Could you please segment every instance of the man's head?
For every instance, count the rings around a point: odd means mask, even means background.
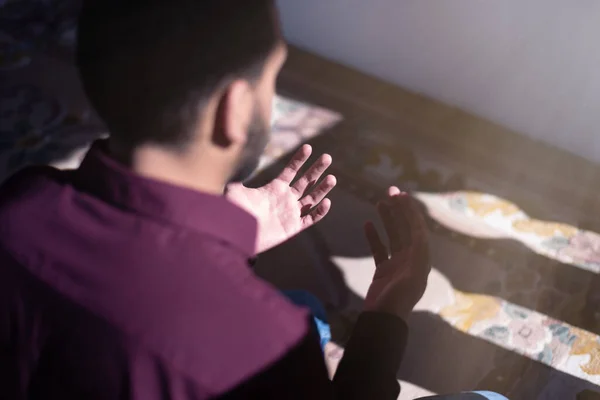
[[[111,142],[130,156],[141,149],[165,161],[167,153],[195,168],[203,168],[202,174],[213,173],[224,179],[244,179],[255,167],[268,139],[271,107],[276,78],[287,53],[279,30],[278,17],[273,0],[86,0],[80,17],[77,50],[77,62],[86,94],[111,133]]]

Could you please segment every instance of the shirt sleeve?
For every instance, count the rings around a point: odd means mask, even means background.
[[[306,334],[300,343],[274,364],[228,393],[217,398],[231,400],[254,398],[267,399],[371,399],[378,400],[397,399],[400,389],[396,376],[405,349],[407,337],[407,327],[404,321],[392,315],[370,312],[364,312],[359,318],[346,348],[334,379],[330,381],[319,342],[317,332],[313,330]]]

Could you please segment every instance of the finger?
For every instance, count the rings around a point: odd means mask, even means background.
[[[412,231],[413,227],[409,219],[409,215],[412,215],[413,210],[411,207],[411,200],[409,196],[405,194],[400,194],[393,197],[390,202],[390,210],[394,227],[397,233],[398,241],[397,245],[392,250],[392,252],[399,252],[407,250],[410,246],[412,242]]]
[[[411,229],[414,233],[415,248],[420,258],[426,259],[426,260],[430,268],[429,257],[429,250],[428,229],[426,221],[417,200],[411,198],[411,207],[413,211],[409,222],[411,226]]]
[[[388,251],[386,247],[383,243],[373,223],[371,222],[367,222],[364,227],[365,235],[367,240],[376,265],[376,267],[388,259]]]
[[[400,195],[402,192],[399,188],[395,186],[392,186],[388,188],[388,197],[392,197]]]
[[[300,200],[301,205],[305,207],[308,206],[312,206],[321,202],[331,191],[335,187],[337,183],[337,179],[332,175],[328,175],[325,179],[314,188],[310,193]]]
[[[292,182],[302,167],[310,157],[313,148],[309,145],[303,145],[296,153],[288,163],[278,178],[288,184]]]
[[[396,222],[395,224],[394,216],[392,212],[391,205],[387,202],[380,202],[377,206],[377,210],[382,221],[389,241],[389,248],[392,253],[401,252],[404,248],[404,244],[402,241],[400,229],[398,229]]]
[[[302,218],[302,229],[305,229],[313,225],[323,219],[327,215],[331,208],[331,200],[325,199],[320,203],[313,209],[304,216]]]
[[[415,265],[419,265],[423,267],[412,271],[426,276],[431,272],[431,265],[429,255],[429,250],[427,226],[425,219],[418,201],[413,198],[409,197],[407,199],[406,216],[407,222],[410,227],[410,253],[412,253],[409,257],[415,260]]]
[[[410,231],[414,234],[415,238],[422,239],[426,236],[427,232],[427,224],[424,216],[420,206],[418,200],[408,196],[406,198],[406,205],[404,214],[407,221],[410,226]]]
[[[292,188],[299,198],[305,195],[310,188],[320,179],[322,175],[332,163],[332,158],[329,154],[324,154],[316,161],[313,164],[292,186]]]

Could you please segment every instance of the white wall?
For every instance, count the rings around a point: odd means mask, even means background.
[[[402,86],[449,103],[518,131],[600,162],[600,0],[279,0],[284,28],[287,38],[296,45]]]

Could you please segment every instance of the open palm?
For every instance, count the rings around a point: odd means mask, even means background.
[[[336,184],[336,179],[333,175],[329,175],[319,183],[318,182],[323,174],[332,163],[332,158],[328,154],[323,155],[301,176],[297,178],[300,170],[309,158],[312,152],[311,146],[305,144],[293,157],[278,177],[266,185],[256,189],[248,188],[241,184],[230,184],[226,195],[228,199],[256,217],[259,225],[258,232],[257,253],[261,253],[278,245],[318,222],[330,211],[331,201],[325,198]]]

